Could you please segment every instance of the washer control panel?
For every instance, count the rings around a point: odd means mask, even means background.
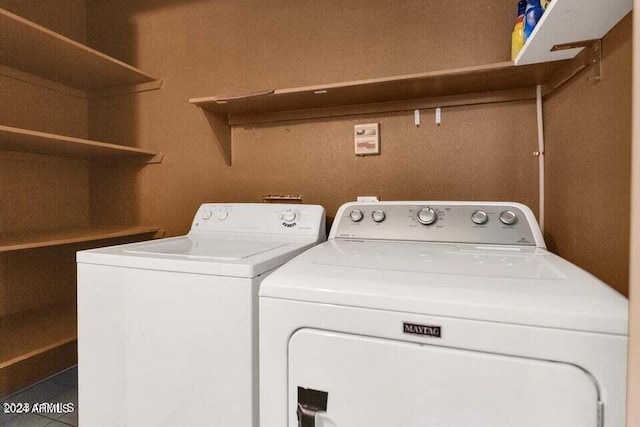
[[[309,234],[323,234],[325,227],[325,210],[320,206],[314,205],[292,204],[224,204],[208,203],[200,206],[194,218],[191,230],[201,232],[235,232],[298,234],[304,235]]]
[[[476,202],[374,202],[372,203],[349,203],[341,207],[334,222],[330,237],[345,239],[363,239],[421,241],[459,243],[494,244],[545,247],[538,225],[532,212],[527,206],[518,203]]]

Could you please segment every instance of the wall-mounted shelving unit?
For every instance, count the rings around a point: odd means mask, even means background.
[[[131,237],[142,236],[153,237],[156,233],[160,232],[160,228],[154,227],[122,227],[100,226],[86,226],[84,227],[76,227],[47,230],[25,231],[13,233],[0,233],[0,253],[27,249],[31,249],[94,241],[104,240],[125,237]]]
[[[133,85],[156,82],[156,78],[132,66],[86,46],[5,10],[0,8],[0,38],[2,45],[0,52],[0,63],[12,68],[79,89],[87,91],[127,85]]]
[[[422,73],[315,86],[269,90],[245,95],[222,95],[190,99],[191,103],[200,107],[204,110],[225,155],[227,163],[231,165],[231,135],[229,126],[303,119],[413,110],[417,109],[486,103],[535,98],[535,86],[546,81],[564,65],[558,62],[516,67],[511,61],[492,64]]]
[[[598,1],[572,0],[553,0],[549,5],[538,24],[515,60],[516,66],[538,63],[570,59],[575,57],[583,48],[578,48],[562,50],[554,50],[554,46],[573,44],[600,39],[624,17],[632,10],[634,0]]]
[[[134,67],[41,26],[8,11],[0,8],[0,38],[2,45],[0,52],[0,63],[8,70],[16,70],[11,76],[21,75],[33,76],[89,93],[106,94],[120,94],[129,91],[158,89],[161,84],[160,80]],[[163,156],[153,152],[120,145],[49,133],[0,125],[0,149],[43,154],[65,157],[93,158],[107,158],[136,159],[146,163],[160,163]],[[136,89],[140,84],[144,87]]]
[[[115,159],[143,163],[160,163],[164,155],[150,151],[119,145],[48,133],[0,125],[0,149],[4,150],[42,154],[57,156],[90,159]]]
[[[63,227],[53,221],[48,230],[29,230],[29,218],[21,218],[22,231],[5,230],[0,233],[0,255],[11,260],[0,269],[2,292],[16,292],[15,302],[3,306],[4,315],[0,315],[0,329],[3,333],[0,345],[0,397],[45,377],[76,362],[76,318],[74,273],[75,269],[74,249],[62,245],[77,245],[82,249],[109,244],[160,237],[162,233],[158,227],[128,226],[91,226]],[[35,94],[38,90],[49,90],[43,98],[44,105],[50,99],[56,99],[56,108],[66,104],[66,97],[74,98],[73,105],[88,107],[87,99],[159,89],[162,82],[146,72],[84,45],[4,9],[0,8],[0,73],[9,81],[33,84]],[[56,174],[66,177],[64,169],[65,162],[78,169],[101,165],[161,163],[163,157],[160,153],[128,146],[9,126],[11,118],[0,125],[0,150],[88,160],[92,163],[61,160],[54,172],[48,172],[49,179]],[[35,276],[29,284],[32,290],[47,286],[47,292],[35,300],[20,298],[21,272],[33,266],[30,256],[38,248],[52,248],[37,252],[38,268],[57,272],[49,279],[46,274]],[[76,123],[79,119],[62,111],[56,111],[60,120],[72,129],[86,129],[86,123]],[[83,222],[92,217],[88,204],[68,207]],[[21,197],[18,183],[8,181],[7,185],[14,190],[5,202],[10,206],[12,197]],[[32,164],[25,162],[15,166],[17,170],[36,171]],[[76,180],[79,186],[91,186],[91,180]],[[25,97],[37,110],[39,100]],[[47,185],[35,178],[30,185]],[[82,193],[89,194],[91,189],[84,187]],[[3,100],[9,109],[11,100]]]

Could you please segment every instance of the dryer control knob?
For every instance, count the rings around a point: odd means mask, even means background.
[[[481,210],[477,210],[472,213],[471,219],[475,224],[480,225],[486,224],[488,221],[488,217],[487,213]]]
[[[372,219],[376,222],[381,222],[385,220],[386,216],[384,212],[384,211],[377,209],[372,212]]]
[[[202,212],[201,218],[204,220],[208,220],[213,216],[213,212],[210,210],[206,210]]]
[[[287,223],[291,223],[295,221],[297,217],[297,215],[295,211],[291,210],[288,210],[284,212],[282,216],[283,221]]]
[[[512,211],[507,210],[502,212],[501,213],[499,217],[500,220],[503,224],[508,225],[514,225],[518,220],[518,218],[516,214]]]
[[[432,208],[428,207],[420,209],[416,216],[416,218],[421,224],[426,225],[430,225],[434,224],[437,220],[437,214]]]
[[[355,209],[351,211],[349,215],[350,219],[354,222],[358,222],[362,220],[364,215],[362,211],[358,209]]]
[[[219,221],[223,221],[227,219],[228,215],[229,215],[227,211],[221,211],[216,213],[216,217]]]

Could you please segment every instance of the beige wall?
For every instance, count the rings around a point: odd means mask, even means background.
[[[162,226],[172,235],[186,232],[196,207],[204,201],[260,201],[265,194],[302,194],[305,202],[323,204],[332,217],[339,205],[363,193],[374,193],[386,199],[460,199],[517,200],[537,209],[537,160],[530,155],[536,148],[535,109],[532,102],[444,109],[442,127],[433,125],[433,110],[423,112],[423,126],[414,127],[412,112],[365,117],[298,121],[276,125],[238,127],[233,130],[233,166],[227,168],[203,113],[187,102],[192,97],[378,77],[509,60],[509,42],[515,9],[501,0],[484,1],[481,6],[467,1],[359,0],[311,2],[269,0],[164,2],[145,0],[112,3],[89,1],[89,42],[118,57],[130,61],[165,81],[161,90],[128,97],[91,102],[90,131],[95,138],[119,141],[164,152],[164,163],[138,171],[124,170],[114,178],[112,170],[96,171],[92,176],[92,211],[96,220],[104,222],[140,222]],[[352,151],[353,124],[371,121],[381,122],[382,156],[356,159]],[[103,203],[103,192],[116,192],[116,203]],[[122,212],[118,203],[136,207],[132,213]]]
[[[36,0],[1,0],[0,7],[16,14],[38,24],[79,42],[86,43],[87,38],[86,17],[86,5],[84,0],[48,0],[44,1]]]
[[[603,39],[603,80],[594,84],[590,69],[584,72],[547,98],[545,106],[546,168],[546,199],[547,209],[545,238],[550,248],[567,259],[586,269],[624,294],[628,291],[629,250],[628,246],[630,197],[631,95],[632,19],[631,13]]]
[[[640,115],[640,14],[636,13],[634,19],[634,54],[633,83],[633,108],[634,113],[633,128],[633,153],[632,210],[631,251],[630,308],[631,317],[630,324],[629,377],[628,412],[628,427],[635,427],[640,426]],[[635,10],[640,10],[640,0],[634,0]]]

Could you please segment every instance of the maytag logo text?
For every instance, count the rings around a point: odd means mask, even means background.
[[[403,333],[410,334],[428,336],[434,337],[441,338],[441,326],[436,326],[424,325],[408,323],[404,322],[403,325]]]

